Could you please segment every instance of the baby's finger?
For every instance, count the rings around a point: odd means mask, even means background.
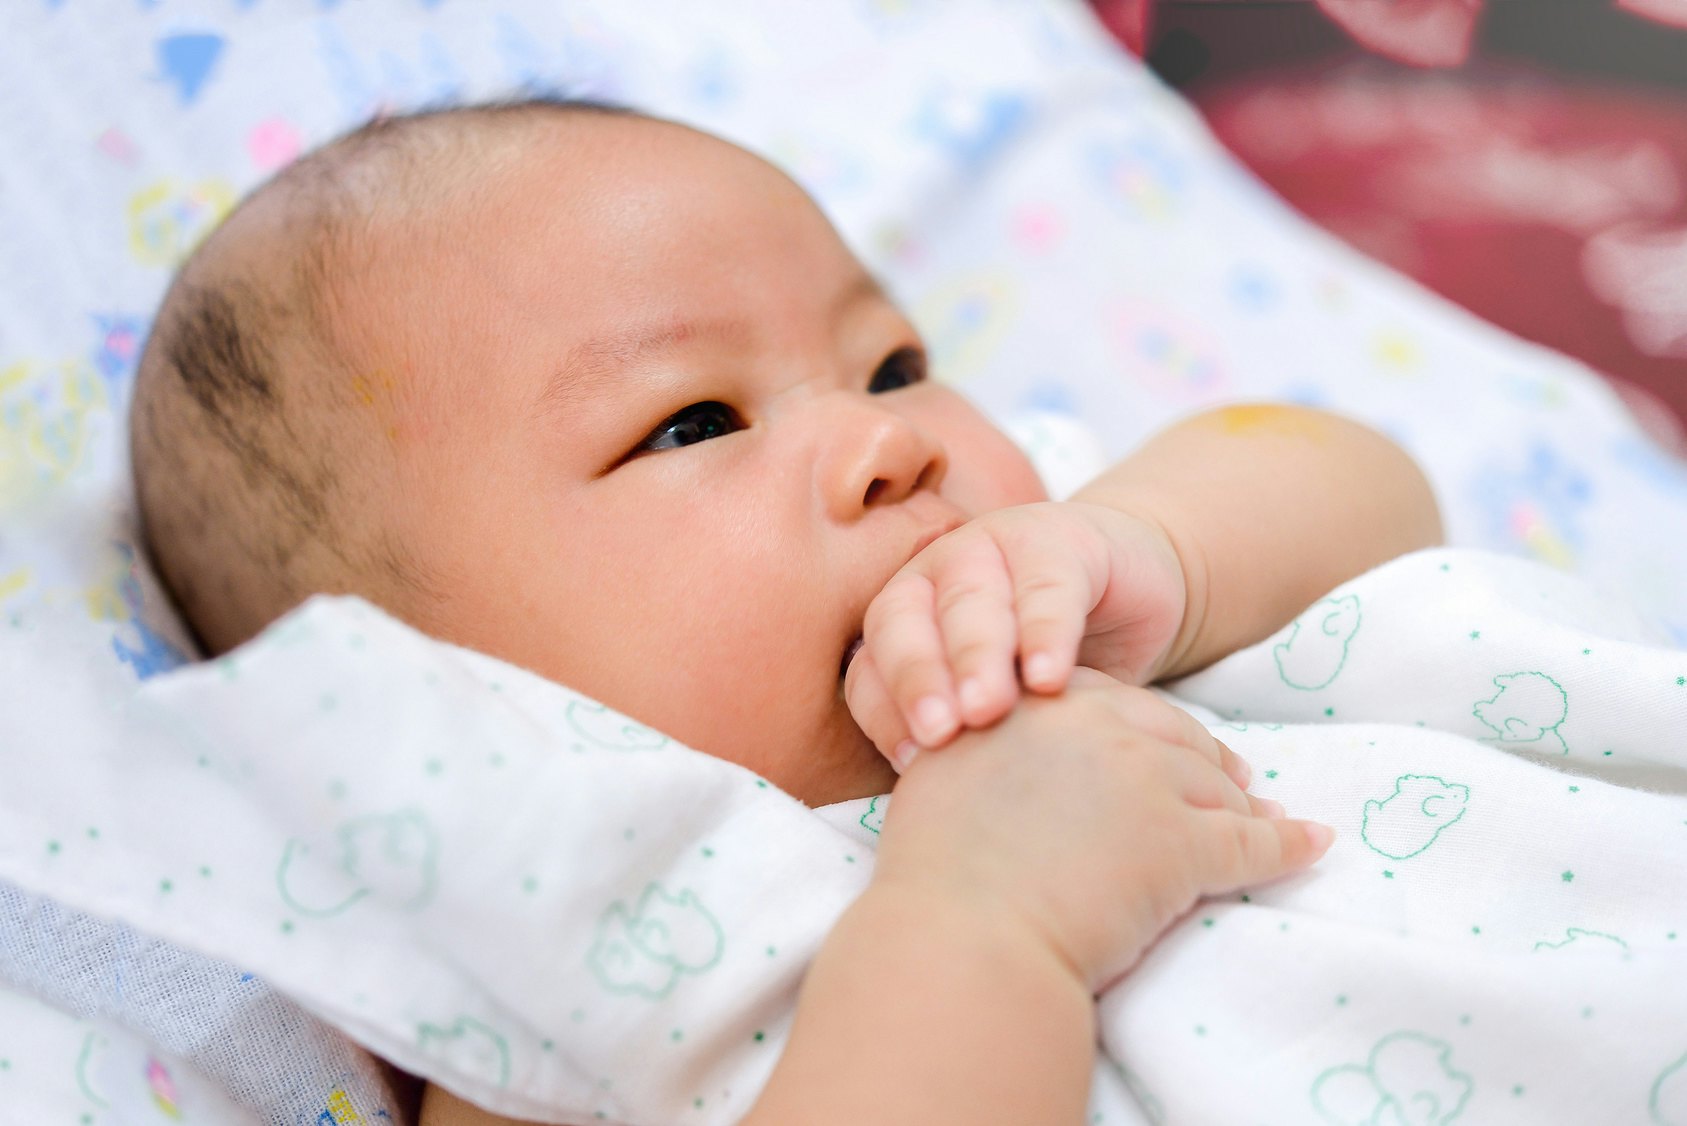
[[[1224,774],[1242,790],[1246,790],[1252,781],[1253,772],[1250,764],[1221,741],[1213,738],[1220,754],[1219,765]]]
[[[1010,711],[1019,695],[1013,666],[1018,635],[1013,592],[1006,565],[994,540],[982,535],[937,560],[932,571],[939,625],[962,717],[966,724],[980,728],[989,725]]]
[[[870,655],[898,711],[918,742],[927,747],[941,745],[954,735],[960,722],[954,703],[953,687],[935,613],[935,593],[931,581],[922,574],[905,571],[892,578],[867,609],[862,654]]]
[[[1210,764],[1188,755],[1187,748],[1168,745],[1164,752],[1172,758],[1181,774],[1181,786],[1184,799],[1197,808],[1212,810],[1222,809],[1244,816],[1264,816],[1266,807],[1255,805],[1258,801],[1235,783],[1234,779],[1214,770]]]
[[[1251,781],[1251,769],[1222,743],[1202,724],[1186,711],[1167,702],[1148,689],[1127,687],[1119,691],[1115,697],[1125,722],[1143,733],[1194,751],[1221,769],[1245,789],[1246,780]]]
[[[907,748],[912,746],[909,732],[869,654],[863,649],[852,660],[844,678],[844,697],[853,718],[866,736],[900,773],[908,758]]]
[[[1097,599],[1092,583],[1069,554],[1028,537],[1015,542],[1011,560],[1015,612],[1017,616],[1022,680],[1028,689],[1050,695],[1064,688],[1075,664],[1089,613]]]
[[[1220,894],[1274,879],[1309,866],[1326,853],[1334,839],[1334,829],[1313,821],[1252,817],[1237,817],[1226,812],[1210,814],[1214,819],[1213,845],[1214,879],[1204,890],[1206,894]]]

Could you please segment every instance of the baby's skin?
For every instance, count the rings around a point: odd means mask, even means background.
[[[1066,502],[1049,502],[1024,456],[956,392],[929,379],[918,335],[799,187],[763,161],[719,139],[650,118],[537,109],[530,120],[428,123],[436,169],[422,198],[365,191],[353,246],[321,265],[334,364],[303,363],[303,346],[274,343],[277,400],[292,404],[288,433],[316,434],[358,484],[335,519],[406,564],[413,581],[354,565],[351,547],[291,550],[285,577],[227,563],[239,550],[174,548],[190,521],[216,528],[216,488],[183,483],[236,480],[235,447],[195,438],[194,409],[171,370],[172,303],[295,260],[302,192],[284,178],[246,202],[187,265],[162,313],[138,381],[134,445],[139,496],[159,567],[209,648],[230,648],[311,589],[357,592],[428,631],[567,683],[703,752],[741,763],[812,805],[895,790],[872,885],[841,920],[805,983],[791,1040],[749,1122],[1078,1122],[1093,1060],[1093,997],[1198,898],[1297,872],[1322,854],[1332,835],[1246,793],[1248,768],[1191,718],[1137,686],[1189,672],[1268,635],[1341,580],[1440,538],[1435,503],[1419,470],[1387,439],[1339,417],[1296,408],[1236,407],[1194,417],[1157,436]],[[429,1126],[503,1121],[433,1089],[422,1110]],[[325,173],[379,179],[381,164],[328,150]],[[264,507],[245,497],[227,509],[247,521]]]

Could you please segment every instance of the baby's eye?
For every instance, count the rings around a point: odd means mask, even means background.
[[[743,423],[736,411],[725,404],[715,401],[707,401],[687,406],[659,424],[640,444],[639,451],[652,451],[684,447],[734,432],[743,428]]]
[[[926,375],[926,363],[924,355],[919,349],[910,347],[896,350],[883,360],[874,374],[868,386],[869,393],[878,394],[898,389],[923,381]]]

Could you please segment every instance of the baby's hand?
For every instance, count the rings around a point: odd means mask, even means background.
[[[1079,668],[1062,698],[1028,700],[992,730],[966,733],[942,754],[920,756],[901,779],[887,813],[874,881],[878,890],[905,889],[907,899],[938,916],[946,905],[1018,928],[1053,950],[1093,991],[1130,967],[1161,932],[1205,895],[1226,893],[1302,869],[1322,855],[1334,835],[1324,826],[1286,819],[1280,805],[1245,793],[1250,769],[1192,717],[1149,692]]]
[[[862,645],[846,673],[845,694],[853,716],[875,745],[900,768],[915,745],[934,748],[964,727],[986,727],[1012,710],[1023,686],[1041,695],[1061,692],[1079,662],[1128,683],[1146,683],[1156,674],[1181,626],[1185,604],[1183,569],[1169,538],[1157,526],[1109,507],[1075,502],[1047,502],[991,511],[933,542],[893,576],[866,612]]]

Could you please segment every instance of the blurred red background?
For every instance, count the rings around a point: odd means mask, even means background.
[[[1455,0],[1093,0],[1097,11],[1116,35],[1202,110],[1217,136],[1262,178],[1308,216],[1368,253],[1521,336],[1574,355],[1609,376],[1648,428],[1679,452],[1687,452],[1687,26],[1687,0],[1558,3]]]

